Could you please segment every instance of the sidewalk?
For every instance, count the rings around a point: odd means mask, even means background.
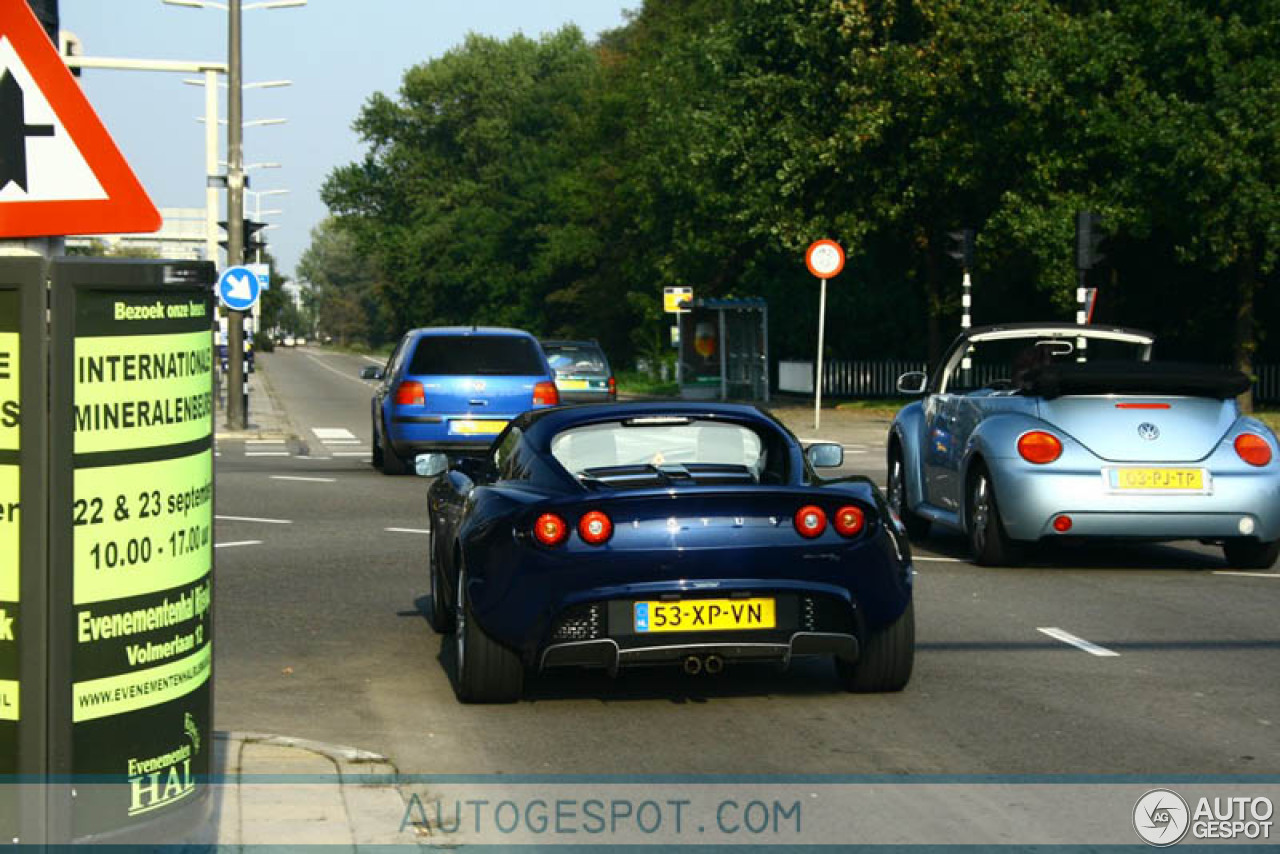
[[[385,757],[360,750],[273,735],[218,732],[215,737],[210,793],[213,802],[211,820],[192,842],[222,846],[295,845],[359,846],[374,845],[418,845],[425,842],[410,825],[404,829],[407,802],[393,783],[396,770]]]
[[[277,403],[267,375],[260,363],[258,369],[247,375],[248,405],[248,428],[234,429],[227,426],[226,409],[227,383],[225,375],[221,378],[215,409],[215,439],[288,439],[294,435],[293,427],[287,415]]]

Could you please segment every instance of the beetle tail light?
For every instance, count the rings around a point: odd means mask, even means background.
[[[1237,454],[1242,460],[1251,465],[1261,467],[1268,465],[1272,459],[1272,449],[1266,440],[1260,436],[1250,433],[1242,433],[1234,440],[1234,447]]]
[[[801,536],[811,539],[820,536],[825,530],[827,526],[827,517],[823,510],[815,505],[807,505],[800,508],[794,516],[794,527]]]
[[[534,386],[533,395],[533,401],[534,405],[543,406],[555,406],[559,404],[560,400],[558,390],[554,382],[543,381],[538,383]]]
[[[862,531],[865,525],[865,515],[859,507],[851,505],[839,507],[836,512],[833,523],[837,533],[845,537],[853,537]]]
[[[402,405],[425,406],[425,390],[423,384],[417,381],[402,381],[397,387],[395,397],[395,404]]]
[[[1017,449],[1020,456],[1027,461],[1036,464],[1047,464],[1056,460],[1061,456],[1063,449],[1062,443],[1055,435],[1042,431],[1031,431],[1022,435],[1017,442]]]
[[[533,532],[536,539],[545,546],[553,547],[562,544],[568,537],[568,528],[562,517],[552,513],[544,513],[538,517],[534,524]]]
[[[612,534],[613,528],[610,518],[602,511],[590,511],[582,516],[579,521],[577,530],[583,541],[591,545],[601,545],[608,541]]]

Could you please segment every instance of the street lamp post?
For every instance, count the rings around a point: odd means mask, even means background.
[[[165,4],[199,8],[213,8],[228,12],[227,209],[227,267],[238,266],[244,262],[243,225],[244,184],[243,149],[241,18],[242,10],[304,6],[307,0],[272,0],[242,6],[241,0],[231,0],[225,5],[214,0],[163,0]],[[227,425],[232,429],[248,428],[248,414],[243,395],[244,372],[244,312],[228,311],[228,346]]]

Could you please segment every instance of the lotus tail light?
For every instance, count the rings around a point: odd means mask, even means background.
[[[794,516],[794,527],[800,535],[806,538],[815,538],[819,536],[825,531],[827,524],[827,518],[825,512],[819,507],[812,505],[808,505],[799,509]]]
[[[1017,442],[1017,450],[1022,458],[1034,464],[1047,464],[1056,460],[1061,456],[1063,448],[1061,441],[1055,436],[1043,431],[1031,431],[1022,435]]]
[[[1250,433],[1242,433],[1234,441],[1235,450],[1239,457],[1248,464],[1258,467],[1267,466],[1272,461],[1272,450],[1267,441],[1260,436]]]
[[[536,383],[533,392],[533,401],[534,405],[547,406],[555,406],[559,404],[560,400],[558,390],[554,382],[545,381]]]
[[[397,387],[395,401],[397,405],[425,406],[425,390],[422,383],[415,381],[403,381]]]
[[[591,511],[582,516],[578,524],[578,532],[580,537],[590,545],[601,545],[610,539],[613,529],[611,521],[605,513],[598,511]]]
[[[844,537],[851,537],[857,535],[865,527],[865,519],[863,511],[858,507],[850,505],[839,508],[836,512],[833,523],[837,532]]]
[[[1059,515],[1054,518],[1052,522],[1052,526],[1055,531],[1059,533],[1065,533],[1070,531],[1073,526],[1073,521],[1069,515]]]
[[[568,536],[568,529],[566,523],[560,516],[550,513],[546,513],[539,516],[535,522],[533,532],[536,539],[545,546],[553,547],[562,544]]]

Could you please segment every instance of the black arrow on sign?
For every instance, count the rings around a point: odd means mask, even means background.
[[[11,182],[17,184],[25,193],[28,189],[26,138],[32,136],[49,137],[54,135],[54,127],[50,125],[30,125],[26,123],[24,94],[20,84],[6,68],[0,79],[0,191]]]

